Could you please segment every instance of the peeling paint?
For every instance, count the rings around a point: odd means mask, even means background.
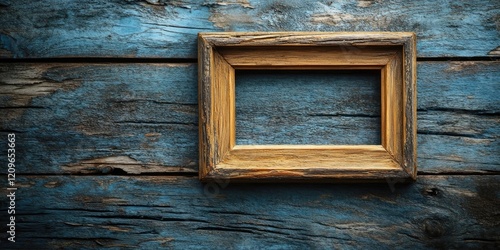
[[[462,138],[463,141],[471,145],[489,145],[495,142],[497,140],[493,138],[488,138],[484,139],[480,138],[468,138],[464,137],[466,138]],[[499,125],[500,123],[500,119],[497,119],[498,123]]]
[[[375,1],[373,0],[358,0],[357,6],[359,7],[366,8],[371,6]]]
[[[97,227],[109,230],[115,232],[128,232],[132,231],[128,228],[125,228],[112,225],[101,225],[89,224],[91,223],[84,224],[72,222],[65,222],[63,223],[70,226],[79,227]]]
[[[217,10],[213,12],[209,18],[209,21],[212,22],[215,27],[219,28],[223,28],[226,30],[231,30],[231,26],[235,24],[246,24],[251,25],[256,23],[256,20],[251,17],[250,15],[242,13],[235,14],[229,13],[220,12],[220,10]]]
[[[473,73],[478,71],[481,67],[485,65],[485,62],[473,61],[462,61],[458,62],[450,62],[449,67],[443,71],[448,72],[462,72]]]
[[[0,92],[4,96],[9,97],[7,102],[3,104],[3,107],[8,108],[12,107],[14,109],[7,112],[5,117],[7,121],[18,117],[22,115],[25,109],[19,109],[19,107],[24,107],[29,108],[32,99],[37,97],[49,95],[59,90],[63,90],[67,91],[78,88],[81,84],[80,79],[75,79],[65,76],[59,72],[57,72],[58,68],[53,68],[49,66],[32,65],[28,66],[24,65],[16,65],[2,64],[0,67]]]
[[[145,136],[148,137],[156,137],[161,136],[161,133],[146,133]]]
[[[127,228],[117,227],[119,226],[104,225],[106,226],[98,226],[101,228],[107,229],[114,232],[130,232],[131,230]]]
[[[221,28],[225,30],[233,30],[234,26],[246,25],[250,26],[259,25],[259,20],[250,15],[246,9],[255,9],[247,0],[243,0],[223,1],[219,0],[214,3],[205,3],[204,5],[210,7],[210,16],[208,20],[213,23],[214,27]]]
[[[106,205],[113,205],[111,204],[118,205],[127,205],[129,201],[120,198],[112,197],[92,196],[84,195],[74,196],[74,200],[79,202],[86,203],[91,203],[95,204],[100,207],[102,207]]]
[[[209,3],[205,3],[205,5],[210,5],[227,6],[236,5],[241,7],[246,8],[254,9],[254,7],[250,4],[248,0],[217,0],[216,2],[211,4]]]
[[[313,23],[320,23],[330,25],[336,25],[341,22],[348,21],[346,22],[351,21],[357,19],[354,15],[345,13],[340,13],[330,12],[332,13],[327,13],[315,14],[312,16],[311,21]]]
[[[142,2],[146,2],[147,4],[156,5],[166,5],[165,1],[155,0],[146,0]]]
[[[138,161],[128,156],[108,156],[110,157],[105,157],[81,161],[81,162],[69,164],[62,167],[63,172],[86,174],[93,174],[97,173],[102,174],[109,174],[115,172],[123,172],[127,174],[155,173],[160,172],[166,172],[169,168],[164,166],[153,164],[145,164]]]
[[[488,55],[499,56],[500,56],[500,46],[497,47],[489,52]]]
[[[332,26],[337,26],[341,25],[341,29],[348,29],[363,30],[365,29],[357,26],[362,25],[366,26],[365,28],[374,27],[381,29],[387,29],[393,24],[393,20],[401,19],[402,17],[398,15],[388,15],[374,14],[366,15],[365,13],[359,12],[347,13],[345,3],[341,2],[330,5],[319,4],[315,11],[315,14],[311,15],[310,22],[314,25],[319,25],[317,24]],[[365,8],[370,6],[373,1],[360,1],[357,6]]]
[[[104,197],[103,199],[102,197],[101,203],[105,204],[120,205],[125,205],[129,203],[127,200],[119,198],[109,197]]]
[[[61,186],[61,183],[56,181],[51,181],[53,182],[48,182],[44,184],[44,187],[49,188],[53,188]]]

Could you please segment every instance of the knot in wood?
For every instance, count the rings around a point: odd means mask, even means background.
[[[425,220],[424,223],[424,231],[427,236],[431,238],[437,238],[442,236],[444,232],[444,230],[440,222],[439,222],[435,220]]]

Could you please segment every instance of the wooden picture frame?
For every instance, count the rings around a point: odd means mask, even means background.
[[[218,32],[220,33],[199,33],[198,40],[199,68],[199,179],[204,182],[224,180],[253,182],[264,181],[386,181],[390,178],[414,180],[417,172],[416,159],[416,39],[415,33],[405,32],[343,32],[339,33],[311,32],[282,32],[260,33]],[[381,70],[381,145],[236,145],[235,76],[235,69],[330,69]]]

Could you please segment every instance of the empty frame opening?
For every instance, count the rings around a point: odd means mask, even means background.
[[[287,144],[304,145],[308,144],[321,145],[381,145],[381,75],[380,70],[236,70],[235,76],[236,122],[236,145],[280,145]]]

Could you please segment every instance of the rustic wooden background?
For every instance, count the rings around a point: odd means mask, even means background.
[[[500,248],[500,2],[496,0],[468,1],[295,0],[260,0],[198,1],[136,0],[28,1],[0,0],[0,102],[1,224],[0,243],[2,249],[91,248],[233,248],[240,249],[375,248]],[[230,185],[223,183],[204,185],[197,180],[197,81],[196,34],[202,31],[415,31],[418,37],[418,182],[408,185],[396,183],[339,185],[287,184]],[[238,143],[312,143],[376,143],[378,139],[377,76],[369,72],[322,74],[283,72],[270,76],[264,72],[242,73],[238,77]],[[17,166],[16,243],[7,243],[6,139],[8,133],[16,133]],[[323,99],[314,99],[315,93],[325,94]]]

